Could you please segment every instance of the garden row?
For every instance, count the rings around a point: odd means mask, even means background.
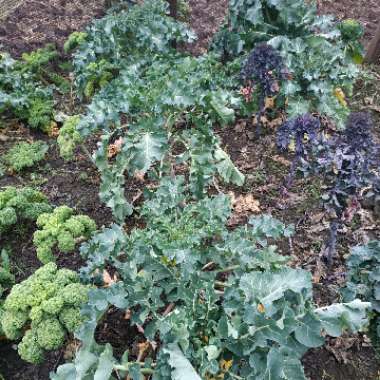
[[[326,190],[320,201],[330,222],[330,234],[323,257],[329,266],[335,260],[338,229],[353,218],[364,198],[373,203],[379,189],[378,154],[371,117],[365,113],[351,113],[347,102],[362,64],[361,26],[353,20],[338,23],[329,17],[317,15],[316,8],[303,0],[292,1],[280,0],[230,1],[226,22],[215,36],[208,52],[198,57],[189,55],[183,46],[196,38],[185,25],[169,16],[167,4],[160,0],[148,0],[132,6],[130,1],[118,1],[102,19],[94,21],[84,32],[74,32],[64,46],[67,53],[71,52],[75,94],[81,103],[76,116],[54,113],[54,94],[66,95],[71,86],[50,67],[57,54],[52,47],[38,50],[17,61],[3,53],[0,62],[0,110],[5,118],[16,118],[57,137],[62,158],[72,161],[80,149],[90,156],[85,141],[97,138],[97,146],[91,158],[101,177],[99,197],[112,211],[114,223],[98,230],[94,221],[66,206],[53,207],[42,193],[30,188],[8,188],[0,192],[0,233],[4,236],[16,225],[36,223],[33,241],[42,267],[16,286],[8,255],[3,249],[0,276],[0,293],[3,297],[0,316],[2,332],[9,339],[19,341],[18,351],[22,359],[32,363],[43,362],[45,352],[61,347],[73,335],[81,342],[72,362],[60,365],[51,375],[51,380],[108,379],[112,378],[193,380],[202,379],[306,379],[300,360],[309,348],[322,346],[326,335],[338,337],[345,331],[366,331],[376,348],[380,334],[379,321],[380,243],[376,241],[353,249],[348,261],[347,286],[341,290],[342,302],[319,308],[313,301],[311,273],[290,267],[290,256],[280,254],[275,243],[292,235],[295,229],[268,215],[250,218],[248,223],[233,229],[227,228],[231,212],[231,199],[220,191],[218,182],[242,187],[246,179],[223,148],[216,131],[231,126],[236,120],[245,119],[257,136],[274,133],[267,125],[277,125],[275,136],[279,150],[293,159],[281,193],[285,198],[297,175],[320,177]],[[129,348],[121,357],[114,355],[111,344],[98,344],[94,333],[111,306],[124,311],[126,317],[145,339],[136,356]],[[45,158],[47,151],[44,142],[16,144],[2,160],[13,172],[22,170]],[[69,254],[78,250],[87,263],[77,273],[55,265],[57,251]],[[146,184],[141,205],[126,196],[125,182],[133,177]],[[142,222],[127,233],[125,223],[132,214]]]

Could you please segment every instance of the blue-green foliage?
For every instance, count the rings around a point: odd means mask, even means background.
[[[220,53],[225,61],[240,55],[246,56],[258,42],[266,42],[278,50],[282,56],[291,76],[282,88],[281,93],[288,98],[287,114],[292,117],[309,112],[318,112],[326,115],[335,120],[339,127],[343,128],[344,122],[349,112],[345,102],[334,95],[338,87],[349,95],[352,91],[354,81],[358,73],[358,69],[353,62],[353,48],[349,48],[345,31],[343,37],[339,29],[330,17],[318,15],[314,2],[307,2],[303,0],[283,0],[279,1],[267,0],[230,0],[229,5],[229,12],[225,25],[217,34],[214,39],[214,49]],[[358,45],[357,38],[355,52],[357,61]]]
[[[347,260],[347,281],[346,286],[342,292],[345,300],[349,301],[355,298],[359,298],[367,302],[371,302],[372,311],[370,315],[370,320],[369,335],[376,350],[380,352],[380,241],[374,240],[363,246],[357,246],[351,249],[351,253]]]

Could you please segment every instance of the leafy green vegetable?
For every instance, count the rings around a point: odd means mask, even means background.
[[[80,117],[76,115],[77,116],[72,116],[67,118],[62,127],[59,131],[59,135],[57,141],[59,148],[61,157],[68,162],[74,158],[74,151],[76,146],[83,141],[82,137],[77,130],[77,126],[80,120]]]
[[[36,247],[38,259],[44,264],[56,261],[53,252],[53,248],[57,245],[58,250],[62,252],[67,253],[74,251],[77,243],[89,238],[96,229],[96,223],[89,217],[85,215],[74,215],[74,210],[66,206],[61,206],[56,208],[50,213],[44,213],[39,216],[37,220],[37,225],[39,228],[34,234],[33,241]]]
[[[5,162],[7,163],[10,168],[17,172],[19,172],[26,168],[32,167],[44,159],[49,147],[45,142],[41,141],[37,141],[32,143],[24,142],[18,143],[13,146],[7,153],[4,157]]]
[[[349,29],[353,22],[336,26],[328,16],[319,16],[314,1],[296,0],[230,0],[229,5],[229,12],[225,24],[217,34],[214,40],[214,49],[220,53],[224,61],[240,55],[246,56],[257,44],[264,41],[279,51],[282,56],[291,76],[281,89],[281,94],[288,99],[287,112],[290,118],[309,112],[317,112],[330,116],[342,129],[349,112],[344,101],[336,97],[335,93],[338,88],[350,96],[354,83],[359,71],[354,62],[358,62],[357,56],[360,52],[358,25]],[[350,46],[347,38],[350,34]]]
[[[324,341],[322,331],[338,336],[345,328],[355,332],[366,324],[366,310],[370,305],[357,300],[347,304],[337,304],[318,309],[313,304],[311,274],[301,269],[293,269],[284,265],[288,258],[280,255],[269,240],[291,235],[292,230],[268,215],[250,219],[249,224],[231,231],[226,226],[231,210],[228,198],[223,195],[203,199],[197,202],[192,201],[183,177],[172,179],[164,178],[160,186],[147,200],[140,209],[146,227],[133,229],[129,234],[116,225],[104,229],[81,247],[81,252],[88,264],[80,271],[84,280],[100,283],[99,273],[112,266],[116,272],[118,281],[90,291],[88,304],[82,310],[88,318],[76,335],[83,343],[74,362],[61,366],[51,378],[57,380],[71,378],[79,380],[89,378],[101,373],[104,380],[112,378],[113,369],[129,374],[132,378],[141,379],[143,374],[151,374],[155,380],[171,379],[216,379],[222,376],[226,379],[305,379],[300,359],[309,348],[322,345]],[[160,350],[155,358],[147,358],[144,363],[129,360],[127,351],[120,362],[113,357],[111,346],[96,343],[94,334],[98,321],[111,305],[130,312],[132,324],[143,326],[146,339],[157,343]]]
[[[1,319],[2,330],[9,339],[15,340],[23,336],[22,340],[18,347],[18,351],[22,359],[32,363],[40,363],[43,359],[44,351],[56,349],[63,345],[65,338],[69,333],[73,333],[83,322],[83,318],[80,314],[80,306],[87,301],[88,287],[80,284],[77,273],[67,269],[58,270],[56,264],[50,263],[39,269],[26,280],[14,286],[4,302],[4,312]],[[25,327],[31,326],[24,335]]]
[[[357,297],[363,300],[371,303],[372,310],[370,317],[369,335],[376,350],[380,352],[380,241],[374,240],[363,246],[357,246],[351,249],[351,253],[347,260],[347,269],[348,269],[346,286],[342,291],[345,300],[349,301]]]
[[[5,232],[14,226],[36,221],[41,214],[51,211],[51,206],[49,205],[47,197],[41,192],[28,188],[24,188],[18,189],[14,187],[9,187],[0,192],[0,234]]]
[[[38,128],[47,130],[53,117],[53,108],[52,87],[42,83],[42,79],[45,75],[44,66],[52,59],[56,56],[56,52],[49,48],[38,50],[29,54],[23,54],[23,61],[17,61],[11,58],[9,54],[5,53],[0,53],[0,114],[10,113],[20,119],[25,121],[33,128]]]

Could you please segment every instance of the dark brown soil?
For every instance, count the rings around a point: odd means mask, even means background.
[[[32,0],[24,0],[22,4],[12,11],[0,25],[0,45],[15,57],[20,56],[23,52],[27,52],[42,47],[48,43],[55,43],[58,48],[62,48],[63,44],[67,38],[73,31],[83,29],[94,17],[98,17],[102,15],[104,11],[104,0],[50,0],[46,1]]]
[[[339,19],[344,19],[351,18],[359,20],[365,28],[364,43],[367,44],[368,42],[374,35],[380,19],[380,5],[378,0],[317,0],[320,11],[324,14],[330,14],[334,15]]]

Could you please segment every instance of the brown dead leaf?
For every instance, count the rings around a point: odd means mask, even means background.
[[[110,144],[108,148],[108,152],[107,156],[108,158],[112,158],[118,154],[121,150],[124,142],[122,137],[120,137],[112,144]]]
[[[279,155],[275,155],[271,157],[271,160],[275,162],[279,163],[287,167],[290,167],[291,163],[290,161]]]
[[[48,128],[48,136],[51,137],[58,137],[59,135],[59,129],[57,123],[53,121]]]
[[[116,283],[118,280],[116,274],[114,274],[111,278],[111,276],[107,270],[103,270],[103,276],[102,274],[104,285],[106,287],[108,287],[114,283]]]
[[[252,194],[243,195],[239,195],[237,198],[234,193],[231,192],[230,194],[234,211],[239,214],[249,212],[257,213],[260,212],[260,203],[258,200],[254,198]]]
[[[135,171],[134,176],[134,178],[140,182],[144,183],[143,182],[145,181],[144,176],[145,178],[145,172],[141,171]]]

